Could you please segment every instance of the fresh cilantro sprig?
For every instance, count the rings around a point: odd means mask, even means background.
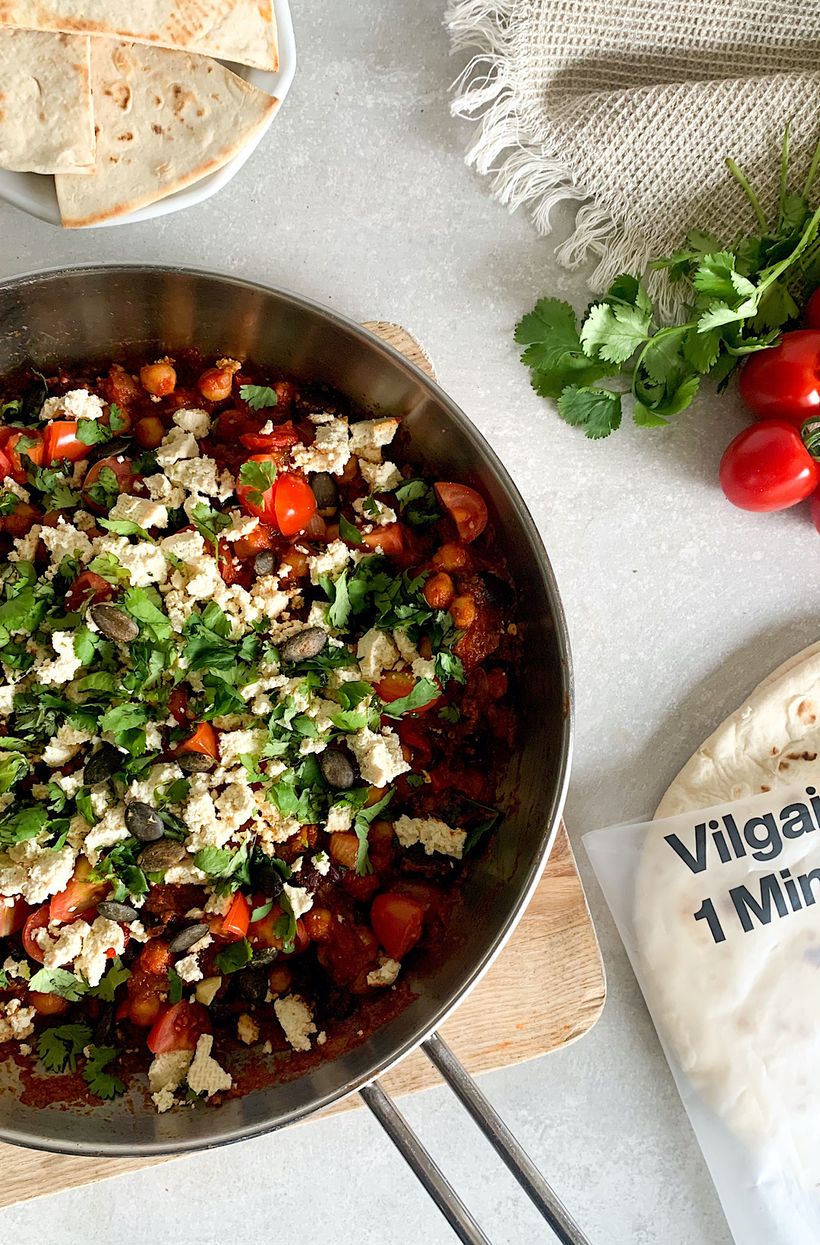
[[[123,1081],[105,1070],[119,1056],[119,1051],[115,1047],[92,1046],[86,1050],[87,1057],[85,1066],[82,1074],[92,1093],[104,1100],[108,1100],[125,1092],[125,1085]]]
[[[732,159],[726,165],[746,194],[757,222],[758,233],[740,236],[729,247],[712,237],[693,230],[677,253],[651,264],[681,289],[687,317],[682,324],[661,324],[643,281],[631,274],[619,275],[604,298],[589,306],[579,326],[571,306],[554,298],[543,299],[518,324],[515,335],[537,394],[555,400],[560,417],[593,439],[605,438],[622,424],[624,392],[631,393],[633,421],[640,427],[662,427],[691,404],[705,375],[723,385],[745,356],[777,343],[781,329],[799,314],[799,302],[820,278],[820,209],[812,211],[808,203],[820,162],[820,144],[801,192],[788,189],[789,130],[787,126],[782,146],[780,188],[776,219],[770,224],[751,185]]]
[[[264,409],[275,407],[278,401],[277,395],[274,389],[270,387],[245,384],[240,386],[240,397],[254,410]]]
[[[271,461],[255,461],[251,459],[241,465],[238,478],[239,484],[243,486],[245,498],[253,505],[261,506],[264,501],[264,494],[270,490],[276,479],[277,473],[276,465]]]

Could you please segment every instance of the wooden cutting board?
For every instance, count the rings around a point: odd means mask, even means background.
[[[573,1042],[592,1029],[604,1006],[606,986],[599,948],[570,843],[562,823],[546,871],[516,931],[487,975],[440,1032],[471,1073],[477,1073],[532,1059]],[[97,1159],[54,1156],[0,1144],[0,1207],[173,1160],[169,1159]],[[440,1081],[438,1075],[425,1057],[416,1051],[383,1079],[386,1090],[397,1096],[426,1088]],[[420,345],[401,327],[373,321],[365,326],[393,345],[433,378],[433,367]],[[355,1095],[329,1109],[328,1114],[359,1107],[362,1101]]]

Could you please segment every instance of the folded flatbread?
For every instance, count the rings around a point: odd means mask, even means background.
[[[175,192],[223,166],[259,132],[267,126],[278,102],[212,59],[187,53],[120,41],[96,38],[92,40],[92,82],[97,133],[96,173],[91,177],[58,175],[55,180],[63,224],[68,227],[90,226],[124,215]]]
[[[90,80],[90,40],[86,37],[33,31],[0,29],[0,168],[26,172],[88,174],[94,169],[95,141]]]
[[[193,52],[273,71],[278,68],[276,27],[271,0],[133,0],[126,4],[119,0],[0,0],[0,25],[26,29],[110,36]]]

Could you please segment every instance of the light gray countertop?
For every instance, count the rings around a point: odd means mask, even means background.
[[[141,226],[64,234],[0,207],[0,276],[66,263],[125,260],[200,265],[299,290],[358,319],[388,318],[409,326],[430,350],[443,384],[500,453],[534,513],[553,561],[570,622],[577,676],[577,755],[567,814],[601,941],[609,979],[609,1001],[596,1030],[569,1050],[483,1078],[484,1087],[587,1230],[594,1245],[727,1245],[729,1237],[717,1200],[614,928],[579,845],[583,831],[649,813],[681,762],[761,676],[813,638],[820,546],[804,514],[756,518],[728,508],[714,482],[719,453],[741,420],[731,404],[708,396],[676,429],[654,433],[627,428],[606,444],[591,443],[561,423],[532,393],[512,340],[514,322],[543,293],[586,303],[585,279],[556,269],[550,240],[539,239],[524,216],[509,217],[462,161],[470,126],[449,117],[447,90],[461,65],[450,59],[440,0],[292,0],[300,55],[296,84],[273,130],[237,179],[200,209]],[[0,1239],[19,1242],[215,1245],[273,1240],[449,1245],[454,1238],[371,1119],[360,1111],[0,1213]],[[530,1245],[547,1235],[508,1177],[442,1089],[406,1101],[406,1111],[498,1245]]]

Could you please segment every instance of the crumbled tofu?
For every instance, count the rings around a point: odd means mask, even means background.
[[[208,1007],[212,1003],[222,984],[222,976],[212,976],[201,980],[196,983],[195,990],[196,1001]]]
[[[316,426],[315,440],[312,446],[296,445],[292,451],[292,458],[295,465],[307,473],[326,472],[336,475],[343,472],[351,454],[347,419],[323,416],[310,416]]]
[[[8,557],[10,561],[22,561],[33,562],[37,551],[41,533],[43,529],[40,524],[34,524],[27,534],[15,542],[15,547],[9,552]]]
[[[70,682],[82,666],[82,662],[76,655],[74,648],[74,633],[67,631],[53,631],[51,638],[51,642],[56,654],[56,658],[46,662],[37,669],[38,682],[45,685],[62,685]]]
[[[353,823],[354,812],[350,804],[344,803],[337,803],[330,806],[326,823],[324,829],[326,833],[336,833],[349,831]]]
[[[5,491],[10,492],[23,502],[30,502],[30,493],[20,484],[14,480],[12,476],[7,476],[3,478],[3,487]]]
[[[160,1113],[171,1108],[175,1103],[174,1093],[184,1081],[193,1057],[193,1051],[180,1050],[159,1054],[155,1056],[148,1070],[148,1078],[153,1100]]]
[[[160,548],[162,552],[182,561],[196,564],[205,554],[205,545],[203,537],[197,530],[184,530],[160,540]]]
[[[133,495],[121,493],[117,499],[109,514],[109,518],[113,520],[122,520],[132,522],[145,529],[153,527],[164,528],[168,526],[168,511],[165,505],[157,501],[145,499]]]
[[[87,833],[82,844],[82,851],[92,866],[96,864],[103,850],[130,837],[124,821],[124,804],[117,804],[106,810],[102,817]]]
[[[221,489],[216,461],[208,457],[196,458],[189,457],[182,461],[166,466],[166,474],[171,481],[193,494],[202,494],[208,496],[218,496]]]
[[[258,1041],[260,1036],[259,1024],[247,1013],[242,1013],[239,1017],[237,1024],[237,1036],[240,1041],[247,1045],[251,1045]]]
[[[59,397],[51,397],[46,399],[41,410],[40,416],[41,420],[51,420],[61,416],[73,420],[87,419],[98,420],[104,413],[104,405],[101,399],[85,389],[75,389]]]
[[[274,1000],[274,1009],[279,1022],[291,1047],[298,1051],[307,1051],[311,1049],[310,1036],[317,1031],[310,1009],[302,997],[294,994]]]
[[[326,852],[320,852],[312,857],[311,863],[314,869],[322,876],[326,876],[330,868],[330,859]]]
[[[285,883],[283,887],[284,892],[290,903],[294,918],[298,919],[313,907],[313,896],[305,887],[296,887],[289,884]]]
[[[185,429],[175,425],[167,434],[156,452],[157,463],[162,467],[166,468],[180,461],[199,457],[199,447],[195,436]]]
[[[19,1041],[28,1037],[34,1032],[34,1026],[33,1021],[36,1013],[33,1007],[23,1006],[19,999],[13,998],[4,1003],[0,1004],[0,1043],[15,1040]]]
[[[219,742],[219,748],[221,763],[226,767],[237,762],[244,753],[258,758],[267,741],[267,731],[262,728],[255,728],[221,732]]]
[[[437,818],[412,818],[402,814],[394,824],[395,833],[401,845],[406,848],[420,842],[424,847],[425,853],[430,855],[436,852],[453,856],[457,859],[461,859],[466,835],[465,831],[453,828]]]
[[[308,556],[308,565],[311,581],[314,585],[318,584],[321,578],[326,576],[335,579],[345,570],[351,557],[350,550],[341,540],[334,540],[319,554]]]
[[[0,895],[22,895],[31,905],[39,905],[52,895],[64,889],[73,874],[76,852],[68,845],[56,850],[39,845],[34,839],[10,847],[5,853],[0,853]]]
[[[403,478],[398,468],[391,462],[371,462],[366,459],[359,458],[359,466],[363,477],[373,493],[382,493],[391,492],[403,483]]]
[[[145,478],[143,482],[153,500],[161,502],[169,509],[176,509],[181,508],[185,500],[185,489],[180,485],[173,484],[163,472]]]
[[[231,525],[223,530],[220,534],[222,538],[229,542],[234,542],[251,534],[259,526],[259,518],[255,516],[250,516],[235,512],[231,519]]]
[[[88,561],[92,553],[92,544],[87,535],[60,516],[55,527],[43,526],[40,532],[40,538],[50,553],[52,566],[47,574],[47,578],[53,577],[64,558],[75,558],[82,562]]]
[[[210,431],[211,423],[210,417],[206,411],[196,408],[177,410],[173,416],[174,424],[198,438],[205,438]]]
[[[228,785],[215,801],[216,808],[223,824],[231,833],[235,833],[256,813],[256,799],[254,793],[246,783],[235,782]]]
[[[231,1075],[220,1066],[210,1053],[213,1045],[213,1035],[203,1034],[198,1040],[194,1058],[188,1070],[187,1079],[189,1086],[193,1092],[199,1094],[204,1093],[208,1098],[218,1092],[230,1089],[233,1083]]]
[[[175,970],[181,979],[187,983],[194,983],[203,980],[203,973],[198,960],[198,956],[192,953],[176,961],[174,965]]]
[[[61,725],[56,733],[44,748],[43,755],[43,762],[52,769],[58,768],[68,763],[75,756],[82,745],[90,740],[92,736],[84,730],[76,728],[67,722]]]
[[[95,554],[106,553],[111,554],[129,574],[132,586],[139,587],[164,583],[168,576],[168,566],[160,546],[144,542],[132,544],[125,536],[107,535],[92,542]]]
[[[10,714],[13,709],[13,705],[16,689],[14,685],[4,685],[0,687],[0,714],[5,715]]]
[[[354,510],[360,515],[376,526],[385,526],[396,522],[397,518],[396,512],[390,507],[372,497],[358,498],[353,503]]]
[[[1,967],[8,977],[15,977],[24,980],[29,980],[30,976],[30,967],[27,961],[23,960],[18,961],[8,956]]]
[[[233,900],[232,895],[220,895],[213,893],[208,898],[205,905],[204,913],[209,913],[217,915],[224,915],[229,909]]]
[[[359,765],[360,773],[364,782],[379,787],[383,787],[411,768],[402,753],[401,742],[397,735],[388,728],[384,728],[379,734],[366,728],[361,731],[347,737],[346,741],[353,752]]]
[[[401,963],[389,957],[380,957],[379,968],[368,973],[366,980],[368,985],[374,987],[387,987],[393,985],[399,974],[401,967]]]
[[[85,920],[78,920],[60,929],[56,940],[50,938],[49,946],[43,946],[44,954],[43,964],[46,969],[53,969],[74,961],[81,954],[85,940],[91,928]]]
[[[359,639],[357,647],[357,657],[362,675],[366,680],[377,681],[386,670],[392,669],[399,659],[399,650],[387,632],[371,628]]]
[[[103,917],[97,917],[84,940],[81,952],[74,960],[75,972],[82,976],[92,987],[98,985],[108,964],[109,951],[113,951],[116,956],[124,950],[124,934],[120,925]]]
[[[361,460],[363,459],[378,464],[381,460],[381,448],[392,442],[400,422],[394,418],[384,418],[354,423],[350,429],[350,450]]]

